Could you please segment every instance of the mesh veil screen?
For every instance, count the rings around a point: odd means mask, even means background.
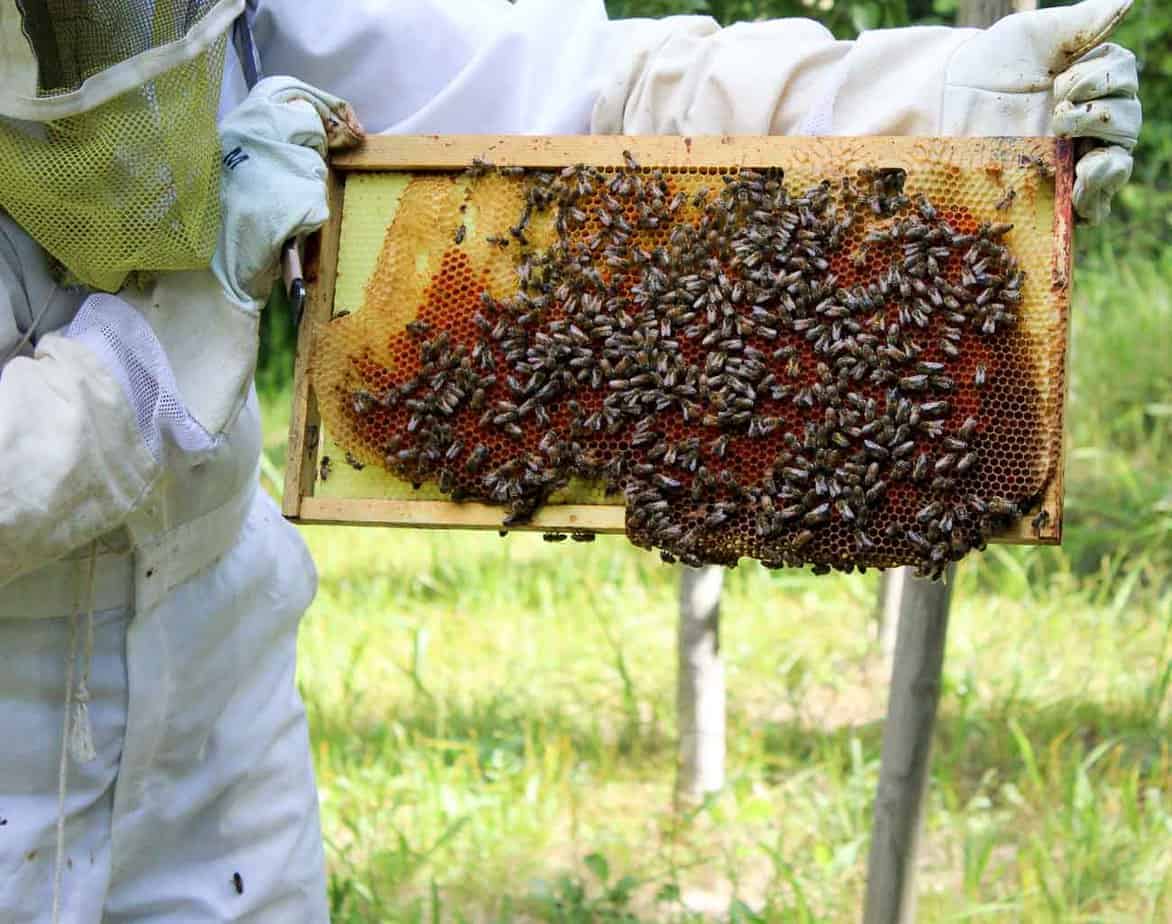
[[[223,35],[201,54],[85,113],[45,123],[0,121],[0,205],[79,280],[98,289],[117,290],[129,272],[196,268],[210,263],[219,224],[218,179],[219,144],[215,126],[227,40]],[[108,2],[22,4],[25,33],[37,56],[39,96],[50,97],[77,90],[85,79],[128,58],[180,39],[215,4],[209,0],[184,4]]]

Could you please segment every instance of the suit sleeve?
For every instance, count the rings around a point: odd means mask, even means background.
[[[135,416],[120,383],[110,374],[102,361],[81,343],[51,333],[41,338],[34,355],[14,357],[0,371],[0,462],[6,475],[0,480],[0,585],[61,557],[96,538],[119,527],[155,482],[161,469],[139,434]],[[0,293],[0,312],[9,309]]]

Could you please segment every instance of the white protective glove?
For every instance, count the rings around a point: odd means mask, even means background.
[[[1057,77],[1054,83],[1055,104],[1052,126],[1055,135],[1096,139],[1106,143],[1087,152],[1077,162],[1073,201],[1078,214],[1092,224],[1099,222],[1109,214],[1111,198],[1127,183],[1132,171],[1132,151],[1137,141],[1142,122],[1142,111],[1138,96],[1138,78],[1135,55],[1120,46],[1108,43],[1094,49]]]
[[[280,250],[286,239],[303,237],[319,228],[328,216],[325,157],[328,149],[352,146],[363,138],[363,130],[347,102],[287,76],[260,80],[244,101],[223,120],[220,129],[223,158],[221,185],[222,230],[211,268],[230,297],[244,305],[266,300],[277,273]]]

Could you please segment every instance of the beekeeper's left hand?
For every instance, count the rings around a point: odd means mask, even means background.
[[[1137,141],[1142,121],[1142,113],[1138,95],[1138,78],[1135,55],[1119,45],[1108,43],[1094,49],[1057,77],[1054,84],[1055,103],[1052,126],[1055,135],[1095,139],[1104,143],[1083,155],[1077,163],[1074,204],[1079,214],[1091,223],[1098,223],[1110,212],[1110,200],[1126,183],[1132,171],[1132,150]]]
[[[223,120],[220,129],[223,157],[220,196],[222,212],[221,236],[211,267],[228,295],[237,302],[257,308],[267,297],[277,273],[280,249],[288,238],[301,237],[319,228],[328,217],[325,157],[329,148],[351,146],[362,139],[362,129],[347,102],[289,77],[272,77],[259,82],[244,101]]]

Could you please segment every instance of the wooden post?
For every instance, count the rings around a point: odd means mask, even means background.
[[[949,568],[943,582],[930,582],[908,575],[903,594],[883,741],[878,791],[875,803],[864,920],[864,924],[910,924],[914,919],[914,870],[932,738],[940,692],[953,569]]]
[[[880,778],[875,806],[863,924],[913,924],[915,912],[914,873],[935,719],[941,682],[951,590],[956,566],[950,566],[942,584],[916,579],[906,567],[886,577],[881,586],[879,640],[885,651],[891,643],[891,628],[896,625],[891,685],[881,753]],[[986,27],[1016,10],[1014,0],[960,0],[957,25]],[[1015,0],[1018,10],[1036,8],[1036,0]]]
[[[725,734],[725,678],[719,643],[719,605],[724,569],[715,565],[697,569],[681,567],[679,601],[677,700],[678,735],[677,799],[693,803],[724,786]]]
[[[889,669],[893,660],[898,630],[900,600],[904,592],[904,582],[910,574],[910,569],[896,568],[882,572],[880,579],[880,586],[876,624],[876,639],[885,663]]]

